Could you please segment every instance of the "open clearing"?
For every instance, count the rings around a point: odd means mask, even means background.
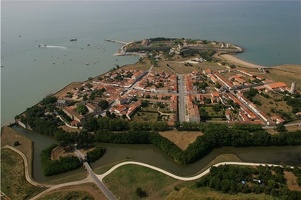
[[[175,130],[171,131],[167,131],[161,132],[159,134],[164,137],[168,139],[177,145],[180,149],[185,150],[189,145],[195,141],[197,137],[203,135],[203,133],[198,131],[180,131]]]

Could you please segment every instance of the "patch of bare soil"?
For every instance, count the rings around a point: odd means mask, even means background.
[[[297,177],[291,172],[285,171],[284,174],[284,176],[287,180],[288,189],[292,191],[301,191],[301,187],[298,185],[297,181]]]
[[[82,85],[84,83],[78,82],[73,82],[71,83],[59,91],[54,94],[54,96],[58,98],[63,95],[67,93],[69,91],[76,87],[78,87]]]
[[[195,141],[197,137],[203,135],[203,133],[198,131],[182,131],[172,130],[174,131],[170,131],[160,132],[159,134],[164,137],[168,139],[177,145],[180,149],[185,150],[189,145]]]
[[[61,127],[64,131],[69,132],[79,132],[82,130],[80,129],[71,128],[65,125],[61,125],[63,126],[59,126],[60,129]]]

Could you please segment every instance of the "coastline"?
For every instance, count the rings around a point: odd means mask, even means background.
[[[215,56],[223,60],[225,60],[229,62],[243,67],[254,68],[267,68],[266,66],[258,65],[241,59],[236,57],[235,55],[227,54],[220,54]]]

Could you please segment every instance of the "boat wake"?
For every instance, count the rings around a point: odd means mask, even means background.
[[[47,45],[46,48],[53,48],[61,50],[67,50],[67,47],[61,46],[59,46]]]

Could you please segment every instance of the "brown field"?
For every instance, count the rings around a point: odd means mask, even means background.
[[[198,131],[180,131],[175,130],[171,131],[159,132],[160,135],[168,139],[177,145],[180,149],[185,150],[189,145],[195,141],[197,137],[203,135],[203,133]]]
[[[123,66],[123,69],[127,70],[131,69],[135,69],[148,70],[151,66],[150,60],[148,59],[143,59],[143,61],[142,62],[138,62],[134,64],[128,65]]]
[[[287,180],[287,185],[289,190],[290,189],[292,191],[301,191],[301,187],[298,185],[297,181],[297,177],[291,172],[286,171],[284,172],[284,176]]]
[[[14,146],[17,149],[24,153],[27,158],[29,163],[28,163],[30,171],[32,170],[32,141],[21,135],[10,127],[6,126],[4,126],[2,127],[1,140],[1,145],[2,147],[6,145]],[[15,146],[13,145],[15,141],[19,141],[20,145],[19,146]]]
[[[40,198],[39,199],[39,200],[58,199],[78,199],[93,200],[91,199],[105,200],[107,199],[103,193],[101,191],[95,184],[91,183],[88,183],[80,185],[65,187],[52,191],[48,193],[44,196]]]
[[[285,101],[275,101],[275,99],[282,99],[282,96],[278,94],[269,93],[267,94],[271,97],[270,98],[266,98],[260,95],[256,95],[254,98],[254,100],[257,100],[261,102],[263,104],[261,105],[256,105],[259,109],[265,113],[270,113],[271,116],[275,115],[277,115],[270,110],[273,108],[277,110],[282,110],[285,112],[290,113],[292,112],[292,108],[291,107],[287,105]],[[292,117],[294,117],[293,114]]]
[[[215,71],[218,70],[224,69],[224,68],[220,66],[216,63],[207,62],[195,64],[192,65],[194,66],[185,66],[184,63],[186,61],[190,59],[191,58],[187,58],[177,61],[160,61],[160,63],[162,66],[166,66],[168,63],[170,67],[176,71],[176,73],[183,74],[191,73],[192,71],[197,70],[202,71],[200,70],[206,69],[210,69]]]
[[[281,65],[279,66],[275,66],[268,69],[270,73],[266,73],[264,76],[275,81],[284,82],[286,83],[289,88],[292,82],[292,81],[296,81],[297,88],[300,90],[301,90],[301,65]]]
[[[59,126],[60,129],[61,127],[64,131],[69,132],[79,132],[82,130],[80,129],[71,128],[65,125],[61,125],[63,126]]]
[[[223,200],[229,200],[227,199],[236,200],[272,200],[275,199],[271,196],[264,194],[256,194],[252,193],[248,194],[234,194],[236,195],[225,194],[221,192],[215,191],[211,189],[207,188],[201,188],[197,189],[191,188],[184,187],[186,188],[183,188],[178,191],[174,190],[170,192],[170,194],[164,199],[169,200],[189,200],[194,199]]]
[[[43,191],[46,188],[37,187],[32,185],[26,181],[25,176],[24,167],[24,163],[22,157],[17,153],[9,149],[1,149],[1,191],[5,193],[9,198],[14,200],[29,199],[29,198],[34,196]]]

